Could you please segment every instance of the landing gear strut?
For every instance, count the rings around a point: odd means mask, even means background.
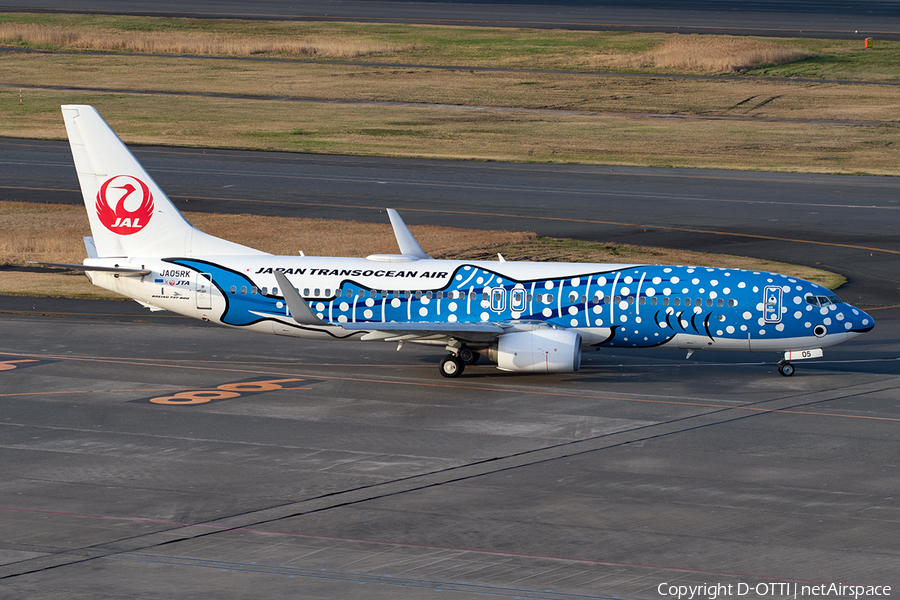
[[[790,362],[786,361],[780,361],[778,364],[778,368],[779,372],[782,376],[789,377],[793,375],[795,370],[794,366]]]
[[[450,354],[443,359],[440,364],[440,372],[444,377],[453,378],[458,377],[462,374],[465,365],[462,359],[456,355]]]
[[[472,365],[476,363],[479,359],[481,355],[477,352],[467,347],[463,347],[458,351],[458,356],[462,361],[464,365]]]

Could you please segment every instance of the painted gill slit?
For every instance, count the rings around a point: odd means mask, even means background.
[[[621,274],[622,273],[617,272],[613,282],[612,288],[610,294],[610,316],[609,316],[611,325],[615,323],[614,314],[615,301],[617,284],[617,283]]]
[[[643,272],[639,282],[635,300],[636,315],[640,316],[640,301],[643,283],[647,272]]]
[[[532,282],[530,293],[530,299],[528,302],[528,314],[534,315],[533,303],[535,286],[536,286],[536,282]]]
[[[590,295],[590,289],[593,275],[589,275],[588,281],[586,287],[584,296],[585,298],[584,306],[585,326],[590,328],[590,313],[589,309]]]
[[[562,304],[564,292],[564,280],[560,280],[559,283],[557,297],[557,314],[558,318],[562,318]]]

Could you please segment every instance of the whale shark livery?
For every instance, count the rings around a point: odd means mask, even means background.
[[[424,252],[396,211],[388,210],[401,253],[354,258],[272,255],[206,234],[191,226],[93,107],[69,104],[61,107],[93,237],[84,238],[89,257],[79,266],[94,284],[133,299],[152,310],[165,310],[236,328],[297,338],[378,341],[432,345],[448,352],[439,367],[442,375],[454,378],[482,355],[505,371],[554,373],[578,371],[583,349],[675,347],[692,352],[702,349],[778,352],[780,374],[793,375],[793,360],[822,357],[824,348],[853,338],[874,328],[873,318],[815,283],[775,273],[691,266],[483,261],[434,260]]]

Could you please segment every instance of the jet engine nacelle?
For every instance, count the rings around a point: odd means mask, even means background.
[[[501,335],[493,345],[484,352],[489,359],[497,363],[499,369],[507,371],[524,372],[571,372],[579,370],[581,362],[581,335],[575,332],[563,329],[542,328],[529,331],[512,332]]]

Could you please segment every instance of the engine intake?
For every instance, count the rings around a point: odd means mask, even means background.
[[[512,332],[501,335],[494,344],[484,352],[489,359],[497,363],[499,369],[507,371],[524,372],[572,372],[580,369],[581,359],[581,335],[570,330],[546,328],[542,328],[529,331]]]

